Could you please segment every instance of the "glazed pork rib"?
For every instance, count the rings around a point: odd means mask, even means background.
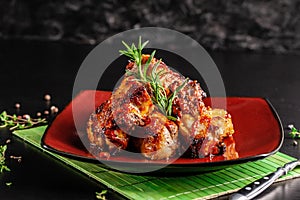
[[[219,109],[212,109],[204,104],[203,99],[206,95],[197,81],[188,80],[180,74],[170,69],[166,64],[159,60],[152,58],[145,73],[150,77],[154,70],[157,72],[157,78],[167,96],[169,96],[177,90],[177,94],[172,103],[172,114],[171,119],[162,112],[154,98],[156,94],[149,82],[145,82],[138,80],[133,74],[138,73],[138,68],[135,62],[130,61],[126,67],[127,72],[118,87],[114,90],[110,99],[98,107],[95,113],[90,116],[87,127],[88,138],[93,146],[97,146],[101,151],[112,153],[119,149],[130,149],[137,152],[141,152],[145,157],[154,160],[167,159],[178,153],[182,154],[185,151],[184,156],[192,158],[198,158],[223,154],[226,150],[226,146],[223,141],[224,138],[229,137],[234,133],[231,117],[225,110]],[[150,56],[148,55],[142,55],[142,67],[144,67]]]
[[[101,105],[96,111],[96,113],[92,114],[89,121],[87,130],[89,139],[92,143],[100,148],[100,150],[107,150],[110,152],[116,152],[117,148],[124,149],[128,148],[128,139],[130,138],[132,142],[131,148],[138,152],[140,152],[146,157],[154,160],[168,158],[175,154],[177,147],[178,128],[176,124],[165,116],[155,108],[148,91],[147,86],[136,81],[134,77],[129,76],[124,78],[120,85],[113,93],[110,99]]]
[[[135,144],[135,149],[141,152],[146,158],[157,159],[170,158],[175,152],[177,148],[178,129],[176,124],[158,111],[152,101],[150,88],[149,84],[145,84],[137,81],[135,77],[131,76],[125,76],[121,83],[113,93],[111,98],[112,100],[112,113],[117,124],[122,130],[130,135]]]

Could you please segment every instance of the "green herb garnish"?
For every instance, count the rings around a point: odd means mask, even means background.
[[[140,36],[139,39],[138,45],[136,48],[136,46],[133,42],[131,46],[130,46],[126,43],[123,40],[122,42],[123,44],[126,48],[126,50],[121,50],[119,51],[121,54],[126,56],[130,58],[130,60],[134,61],[136,64],[138,68],[138,73],[134,75],[141,81],[148,82],[148,78],[146,74],[147,71],[151,61],[154,56],[156,51],[154,50],[145,64],[143,70],[142,67],[142,49],[150,42],[148,41],[142,43],[141,38]]]
[[[0,173],[4,172],[5,171],[10,171],[10,169],[6,166],[5,159],[6,159],[5,157],[5,153],[7,149],[7,145],[1,145],[0,148]]]
[[[8,182],[7,181],[6,186],[11,186],[12,184],[12,182]]]
[[[0,128],[7,127],[9,127],[10,130],[23,129],[32,127],[39,124],[43,124],[46,123],[46,119],[44,118],[40,118],[36,119],[32,118],[28,115],[25,115],[25,117],[17,116],[16,114],[10,115],[5,111],[3,111],[0,115]]]
[[[289,127],[291,130],[289,133],[289,134],[293,139],[300,138],[300,131],[295,128],[294,125],[289,125]]]
[[[107,190],[103,190],[100,192],[96,192],[96,198],[102,200],[106,200],[106,196],[105,195],[107,194]]]
[[[132,75],[136,77],[138,81],[151,84],[150,85],[153,93],[152,97],[152,101],[157,104],[158,107],[161,112],[166,115],[168,119],[175,121],[178,120],[172,116],[172,104],[178,93],[187,83],[188,79],[185,80],[182,85],[176,88],[177,89],[170,94],[167,94],[166,91],[160,82],[159,76],[167,72],[163,70],[157,71],[157,69],[162,60],[157,61],[151,70],[150,75],[146,75],[148,70],[151,62],[155,55],[156,51],[154,50],[144,65],[142,65],[142,51],[145,46],[150,42],[148,41],[143,43],[140,36],[137,47],[133,42],[131,46],[123,41],[122,42],[126,48],[126,50],[121,50],[119,51],[121,54],[126,56],[137,65],[137,71],[136,73],[129,71],[126,72],[127,75]]]

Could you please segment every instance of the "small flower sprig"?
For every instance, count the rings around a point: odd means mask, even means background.
[[[7,145],[0,145],[0,173],[4,172],[5,171],[10,171],[10,170],[7,166],[5,162],[5,153],[7,149]]]
[[[296,139],[300,138],[300,130],[296,130],[298,129],[292,124],[291,124],[289,125],[288,126],[288,127],[290,130],[289,134],[293,140],[293,144],[294,146],[298,145],[298,142],[294,139]]]
[[[296,129],[298,128],[293,127],[295,126],[291,124],[291,125],[288,126],[288,127],[291,131],[290,130],[289,134],[293,139],[300,138],[300,131],[298,130]]]
[[[107,190],[103,190],[100,192],[96,192],[96,198],[102,200],[106,200],[107,199],[105,195],[107,194]]]
[[[9,127],[10,130],[17,130],[29,128],[34,126],[47,123],[46,118],[33,118],[29,115],[17,116],[16,114],[10,115],[5,111],[3,111],[0,115],[0,128],[7,127]]]

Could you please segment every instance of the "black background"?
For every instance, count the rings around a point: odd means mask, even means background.
[[[95,44],[114,34],[130,29],[139,27],[154,26],[169,28],[187,34],[199,42],[207,49],[236,50],[245,50],[282,53],[291,52],[300,52],[300,15],[299,11],[300,5],[300,0],[229,0],[225,1],[213,0],[135,0],[131,1],[113,0],[33,0],[29,1],[23,0],[0,1],[0,38],[20,38],[40,40],[65,40],[78,43]]]
[[[149,26],[156,26],[170,28],[187,34],[198,41],[207,49],[220,70],[228,96],[248,96],[268,98],[277,110],[285,129],[285,140],[281,151],[296,157],[300,157],[300,145],[294,146],[286,128],[291,123],[300,128],[300,96],[299,89],[300,85],[299,50],[300,44],[299,11],[300,1],[279,0],[269,1],[237,1],[233,0],[225,1],[210,0],[160,1],[102,1],[92,0],[74,1],[36,0],[30,1],[20,0],[0,1],[0,111],[6,110],[10,113],[16,113],[14,106],[16,102],[22,103],[19,114],[28,113],[32,115],[50,107],[43,99],[44,95],[49,93],[52,97],[51,104],[63,109],[72,99],[72,90],[77,71],[83,60],[93,48],[97,44],[111,35],[128,29]],[[12,171],[0,174],[0,199],[95,199],[95,192],[106,188],[100,184],[55,160],[21,140],[11,136],[10,132],[5,129],[0,129],[0,143],[3,144],[7,138],[11,139],[8,149],[7,155],[22,155],[22,163],[8,158],[7,162]],[[300,199],[300,180],[296,179],[274,185],[258,198],[260,199]],[[110,190],[107,198],[112,199],[120,197]],[[5,182],[12,182],[12,186],[6,187]]]

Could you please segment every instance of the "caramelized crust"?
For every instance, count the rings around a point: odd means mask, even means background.
[[[126,133],[121,130],[117,125],[112,114],[111,107],[111,100],[108,100],[102,104],[97,108],[95,113],[91,114],[87,126],[87,132],[88,138],[91,143],[91,147],[97,147],[98,150],[102,152],[115,152],[119,149],[126,149],[128,145],[129,137]]]
[[[142,139],[142,143],[140,149],[144,156],[153,160],[163,159],[167,159],[174,155],[178,146],[177,137],[178,139],[178,129],[176,124],[172,121],[167,119],[162,113],[156,111],[151,114],[150,119],[151,123],[147,125],[145,129],[146,133],[146,138]]]
[[[149,118],[150,113],[153,111],[154,107],[150,96],[147,90],[148,86],[137,81],[131,76],[125,77],[117,89],[113,93],[111,98],[112,104],[112,112],[115,120],[118,126],[124,131],[130,134],[130,132],[134,131],[138,126],[144,126],[150,123]]]

